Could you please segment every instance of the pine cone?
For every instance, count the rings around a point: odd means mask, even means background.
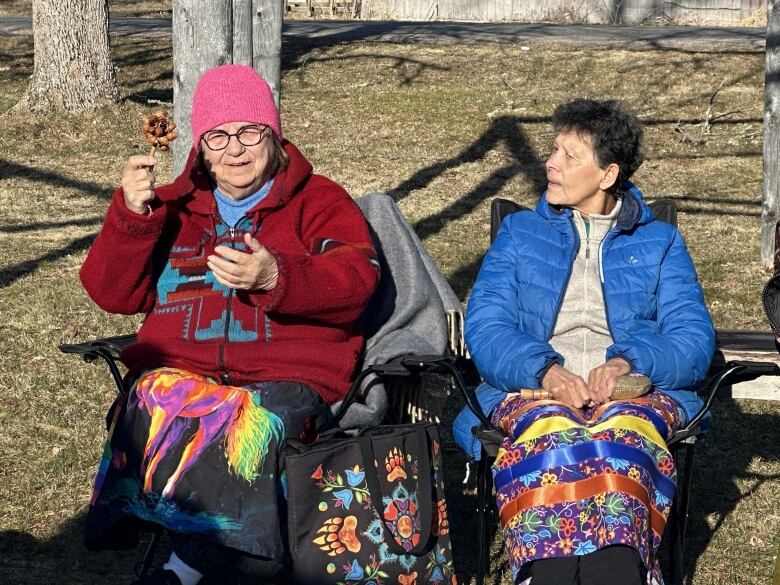
[[[151,146],[150,156],[154,154],[155,148],[165,152],[170,149],[170,143],[178,137],[178,134],[174,131],[176,124],[168,118],[167,113],[163,110],[157,110],[148,115],[144,116],[142,122],[142,130],[145,139]]]

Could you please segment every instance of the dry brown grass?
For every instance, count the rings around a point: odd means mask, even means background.
[[[32,0],[4,0],[0,5],[0,16],[4,17],[9,16],[30,16],[32,9]]]
[[[111,16],[124,17],[158,18],[171,15],[172,7],[171,0],[109,0],[109,8]],[[7,16],[30,16],[32,12],[32,0],[1,0],[0,5],[0,17]]]
[[[762,0],[758,7],[749,15],[742,19],[740,23],[741,26],[750,27],[767,27],[767,12],[766,1]]]
[[[429,47],[397,47],[384,45],[342,47],[310,53],[286,74],[284,107],[287,126],[325,173],[335,175],[356,195],[370,189],[395,192],[406,215],[417,227],[447,274],[453,275],[479,257],[486,247],[488,200],[497,194],[533,206],[543,174],[542,164],[552,138],[549,115],[557,103],[576,96],[619,97],[636,109],[647,124],[647,161],[635,178],[650,197],[670,196],[679,200],[681,227],[696,258],[718,326],[754,328],[763,326],[757,293],[768,273],[758,265],[758,218],[761,189],[761,103],[763,59],[762,55],[665,53],[534,48],[527,52],[507,46]],[[715,100],[714,114],[739,110],[706,129],[703,124],[709,97],[724,82]],[[452,283],[464,295],[475,272],[467,270]],[[683,142],[677,128],[701,143]],[[343,112],[350,112],[345,124],[335,124]],[[468,149],[485,150],[470,156]]]
[[[462,298],[466,295],[487,242],[489,200],[497,195],[533,205],[543,176],[541,165],[553,137],[548,118],[555,104],[578,95],[623,98],[647,121],[647,161],[635,178],[650,196],[675,196],[681,209],[680,224],[695,257],[713,313],[720,327],[764,328],[758,296],[767,272],[758,265],[758,215],[760,211],[763,54],[580,50],[562,47],[465,46],[343,45],[315,49],[288,44],[284,54],[283,115],[285,134],[301,146],[319,171],[341,182],[355,195],[372,190],[391,191]],[[155,106],[146,100],[170,100],[170,46],[164,41],[116,38],[115,51],[124,103],[92,114],[3,118],[0,127],[0,244],[4,252],[0,267],[0,367],[6,374],[0,406],[0,583],[99,583],[107,572],[120,582],[128,581],[133,554],[86,556],[79,546],[79,520],[85,509],[100,449],[102,417],[114,394],[105,372],[58,353],[56,343],[129,331],[138,319],[104,315],[87,300],[76,274],[127,157],[140,151],[143,141],[136,131],[141,114]],[[715,413],[718,424],[700,459],[691,534],[697,559],[695,585],[767,583],[780,525],[778,502],[777,403],[726,403]],[[0,37],[0,113],[8,109],[21,95],[32,66],[31,39]],[[452,519],[461,567],[473,567],[473,526],[467,514]],[[711,113],[739,112],[704,125],[710,95],[722,84]],[[473,500],[453,484],[454,510],[472,510]],[[161,161],[160,180],[171,177],[170,158]],[[450,479],[458,479],[462,469],[453,465]]]

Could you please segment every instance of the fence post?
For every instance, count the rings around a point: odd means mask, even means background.
[[[769,267],[773,260],[775,225],[780,217],[780,17],[780,0],[767,0],[767,9],[766,60],[764,104],[763,176],[763,204],[762,209],[760,257],[763,264]]]
[[[252,59],[251,64],[260,75],[270,84],[278,107],[280,102],[281,82],[281,53],[283,6],[282,0],[253,0],[252,40],[253,44]]]

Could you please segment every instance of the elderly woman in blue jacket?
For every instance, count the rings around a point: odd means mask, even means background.
[[[675,466],[666,444],[671,433],[695,413],[701,402],[691,389],[706,375],[714,349],[714,330],[688,249],[676,227],[656,220],[629,178],[642,162],[642,130],[637,118],[618,102],[579,99],[557,107],[552,118],[557,134],[546,167],[548,187],[535,209],[507,216],[483,263],[467,307],[466,343],[485,382],[477,391],[480,402],[507,435],[493,465],[498,510],[515,583],[528,585],[584,583],[618,585],[662,582],[656,554],[675,491]],[[617,378],[633,372],[650,378],[654,390],[639,399],[610,401]],[[456,439],[467,448],[474,419],[462,412],[455,424]],[[515,391],[525,388],[546,390],[550,399],[525,399]]]

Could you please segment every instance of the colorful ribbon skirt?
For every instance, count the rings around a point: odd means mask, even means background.
[[[679,426],[684,415],[680,406],[672,399],[658,392],[652,392],[640,399],[610,402],[593,408],[577,409],[553,400],[526,399],[511,395],[493,413],[493,422],[508,433],[494,463],[493,472],[499,515],[512,572],[515,577],[524,564],[539,559],[584,555],[611,545],[626,545],[637,549],[648,571],[648,581],[662,582],[656,556],[676,487],[676,468],[665,442]]]

